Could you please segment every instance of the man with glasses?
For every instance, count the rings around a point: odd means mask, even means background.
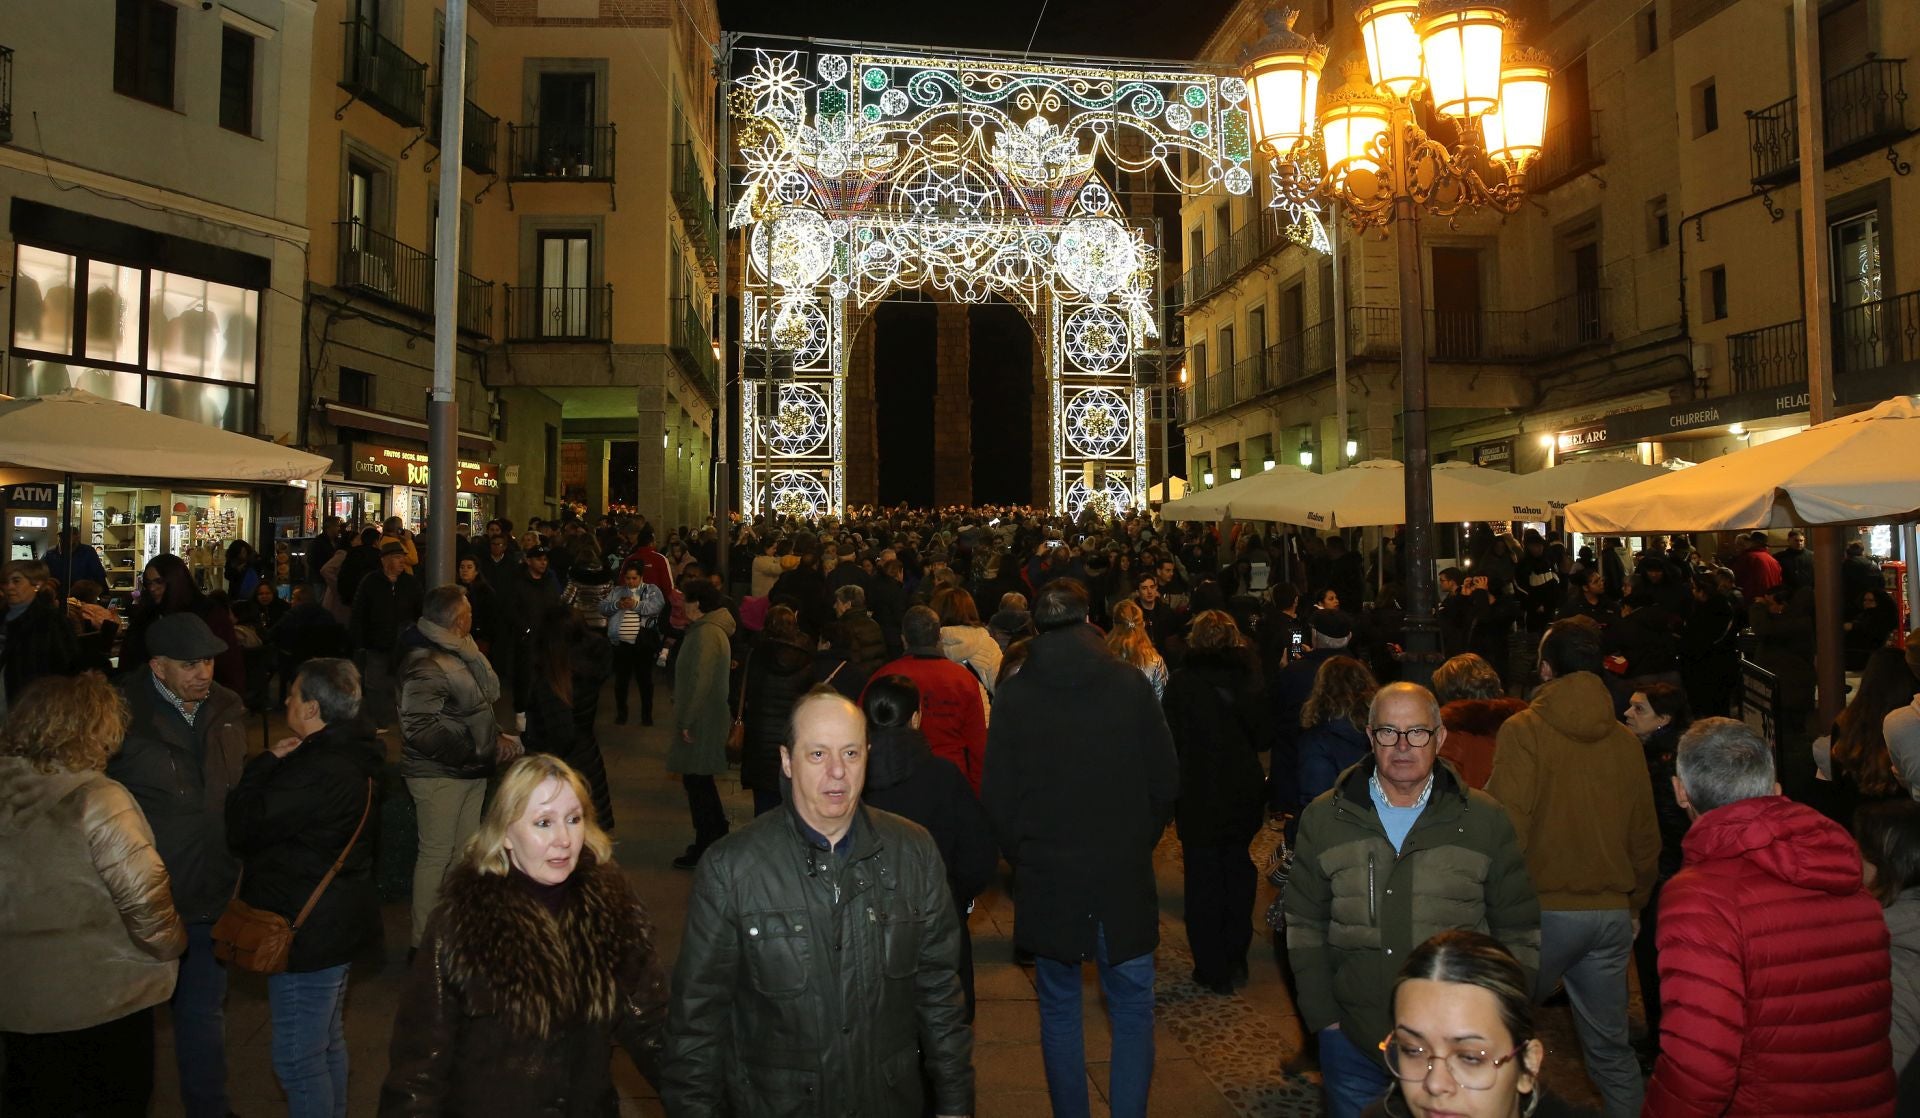
[[[1541,642],[1539,671],[1544,682],[1528,707],[1500,726],[1488,792],[1507,808],[1541,902],[1541,959],[1535,995],[1542,1000],[1563,982],[1572,1005],[1588,1073],[1600,1091],[1608,1118],[1633,1118],[1641,1113],[1645,1093],[1640,1068],[1628,1040],[1628,970],[1640,912],[1650,898],[1657,875],[1661,843],[1645,756],[1635,735],[1615,719],[1613,699],[1602,677],[1602,634],[1591,618],[1575,617],[1554,622]]]
[[[1435,764],[1446,735],[1436,697],[1419,685],[1401,682],[1382,687],[1370,705],[1368,724],[1373,754],[1341,774],[1334,787],[1309,804],[1303,814],[1285,900],[1288,948],[1305,1027],[1319,1032],[1326,1110],[1333,1118],[1355,1118],[1384,1094],[1390,1080],[1378,1047],[1391,1027],[1391,996],[1397,974],[1414,948],[1444,929],[1482,929],[1501,941],[1530,972],[1538,968],[1539,906],[1511,823],[1498,802],[1465,784],[1448,766]]]

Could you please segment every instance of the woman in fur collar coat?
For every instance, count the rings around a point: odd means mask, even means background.
[[[379,1114],[599,1118],[618,1113],[608,1050],[617,1040],[650,1082],[655,1081],[667,1010],[667,991],[645,910],[610,857],[610,842],[593,821],[590,793],[579,775],[552,755],[529,755],[509,767],[480,829],[446,882],[398,1009]]]

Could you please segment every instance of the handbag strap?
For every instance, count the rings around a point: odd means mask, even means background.
[[[363,829],[371,810],[375,789],[374,779],[369,776],[366,806],[353,834],[344,848],[298,914],[291,926],[294,931],[302,926],[320,897],[342,867]]]

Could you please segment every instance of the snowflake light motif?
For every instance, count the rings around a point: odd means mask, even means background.
[[[765,312],[757,316],[756,343],[772,349],[791,352],[794,367],[798,370],[817,366],[825,353],[828,339],[828,324],[824,313],[809,294],[790,294],[780,297],[771,310],[771,320]]]
[[[1108,218],[1081,218],[1070,222],[1060,235],[1055,250],[1055,265],[1062,277],[1075,290],[1091,298],[1104,298],[1122,287],[1137,269],[1138,261],[1132,234],[1119,221]]]
[[[825,516],[830,510],[829,496],[818,475],[809,472],[793,470],[773,472],[766,489],[767,505],[775,514],[783,517],[814,518]]]
[[[1126,358],[1130,348],[1128,324],[1119,313],[1107,306],[1096,305],[1078,308],[1068,318],[1064,328],[1067,357],[1077,368],[1090,373],[1105,373],[1117,368]]]
[[[1097,518],[1104,520],[1115,518],[1134,505],[1132,489],[1115,473],[1107,473],[1100,481],[1097,489],[1089,487],[1083,478],[1075,478],[1068,487],[1064,499],[1065,511],[1070,518],[1078,518],[1084,510],[1091,510]]]
[[[805,119],[806,93],[817,87],[800,71],[798,52],[773,52],[755,50],[755,65],[735,83],[749,95],[752,114],[786,128],[796,127]]]
[[[827,437],[829,416],[826,402],[814,388],[803,384],[787,384],[780,387],[774,414],[766,419],[764,434],[768,445],[778,454],[786,456],[801,456],[814,453],[822,446]]]
[[[1079,391],[1068,401],[1065,417],[1067,437],[1074,450],[1089,457],[1110,457],[1124,451],[1133,441],[1133,417],[1131,409],[1118,393],[1103,387]]]

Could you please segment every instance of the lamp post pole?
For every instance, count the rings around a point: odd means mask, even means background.
[[[723,586],[731,586],[731,496],[729,466],[732,437],[728,427],[730,382],[728,358],[731,354],[728,305],[729,283],[729,248],[725,229],[732,207],[730,163],[731,157],[731,64],[734,33],[724,33],[717,49],[719,118],[715,137],[718,157],[714,169],[720,203],[717,219],[721,224],[721,236],[718,248],[717,277],[718,285],[716,399],[713,442],[717,452],[713,466],[716,543],[716,560]]]
[[[1440,649],[1434,616],[1433,501],[1427,415],[1428,361],[1418,215],[1405,158],[1412,115],[1410,106],[1395,105],[1392,128],[1396,158],[1390,172],[1394,179],[1393,223],[1397,252],[1397,275],[1400,327],[1400,367],[1403,403],[1403,459],[1405,534],[1401,550],[1406,618],[1401,678],[1425,686],[1430,682]],[[1341,433],[1343,457],[1345,432]]]

